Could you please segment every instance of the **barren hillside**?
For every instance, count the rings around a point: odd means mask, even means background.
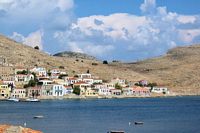
[[[151,79],[155,79],[156,77],[155,83],[156,81],[159,83],[168,86],[175,92],[188,95],[191,94],[200,94],[200,45],[191,45],[193,46],[179,47],[175,48],[168,51],[166,55],[157,58],[145,60],[140,62],[126,64],[127,68],[137,72],[150,78]]]
[[[36,65],[39,66],[45,67],[48,69],[55,68],[59,68],[60,66],[64,66],[65,70],[70,75],[74,75],[78,73],[83,73],[87,71],[88,70],[93,74],[98,76],[103,79],[108,80],[114,77],[121,77],[130,80],[138,81],[136,80],[144,79],[145,77],[131,70],[129,70],[119,67],[113,67],[113,65],[109,64],[110,65],[103,64],[101,61],[84,59],[80,58],[62,57],[51,56],[45,53],[28,46],[18,43],[12,40],[0,35],[0,56],[7,58],[8,62],[14,65],[15,66],[19,66],[19,65],[27,67],[31,67]]]

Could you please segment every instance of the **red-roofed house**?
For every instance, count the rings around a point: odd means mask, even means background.
[[[146,87],[134,86],[132,89],[134,97],[135,96],[150,96],[150,90],[147,88]]]

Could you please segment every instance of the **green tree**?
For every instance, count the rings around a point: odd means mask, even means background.
[[[66,76],[68,76],[68,74],[60,74],[58,78],[61,79]]]
[[[33,87],[36,86],[36,81],[34,80],[30,80],[28,84],[29,87]]]
[[[121,91],[122,87],[122,86],[117,83],[115,85],[115,89],[120,89]]]
[[[17,74],[28,74],[28,71],[24,70],[22,71],[17,71]]]
[[[39,46],[35,46],[34,49],[39,50]]]
[[[47,73],[50,77],[51,75],[51,71],[49,69]]]
[[[108,62],[109,61],[105,60],[104,59],[103,64],[108,64]]]
[[[59,66],[59,69],[65,69],[65,67],[63,66]]]
[[[85,72],[89,74],[90,73],[89,69]]]
[[[78,87],[74,87],[73,89],[73,93],[77,95],[80,95],[80,88]]]

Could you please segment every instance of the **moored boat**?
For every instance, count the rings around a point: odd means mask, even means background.
[[[19,102],[19,99],[15,98],[8,98],[7,101]]]
[[[106,133],[126,133],[124,131],[112,130],[108,132]]]
[[[141,122],[137,121],[139,122],[135,122],[134,121],[135,125],[143,125],[144,123],[145,122]]]
[[[45,117],[41,115],[36,116],[32,117],[35,119],[40,119]]]
[[[27,102],[40,102],[40,100],[36,98],[29,98],[24,100]]]

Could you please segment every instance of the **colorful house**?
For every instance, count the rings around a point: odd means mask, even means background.
[[[65,95],[72,94],[73,93],[73,89],[72,86],[64,86],[64,91],[65,89],[64,94]]]
[[[31,87],[27,88],[27,97],[41,97],[42,93],[42,91],[41,86],[34,86],[36,87]]]
[[[87,82],[80,81],[78,82],[73,84],[73,88],[78,87],[80,88],[80,95],[85,95],[86,91],[86,90],[91,89],[91,84],[85,83]]]
[[[10,98],[8,97],[10,97],[11,89],[8,85],[3,83],[4,82],[0,82],[0,99]]]
[[[14,88],[12,94],[11,92],[11,97],[14,98],[21,98],[19,99],[23,98],[22,99],[25,98],[26,98],[26,89],[22,88]]]
[[[149,89],[145,87],[136,86],[132,88],[133,92],[133,95],[136,96],[142,96],[143,97],[150,96],[150,90]]]
[[[112,89],[110,90],[112,95],[114,96],[118,96],[122,95],[122,91],[118,89]]]

